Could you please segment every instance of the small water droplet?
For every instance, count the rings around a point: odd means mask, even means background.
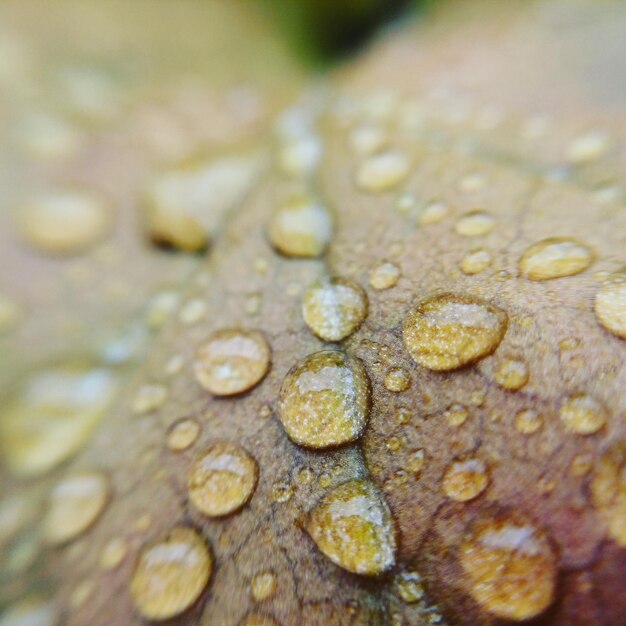
[[[332,562],[349,571],[359,574],[373,575],[380,574],[395,564],[396,542],[392,518],[388,507],[379,491],[371,482],[359,479],[354,479],[339,485],[329,492],[309,514],[305,527],[318,547]]]
[[[272,597],[275,593],[277,589],[277,583],[275,575],[270,571],[262,572],[254,576],[251,582],[251,592],[255,601],[259,602]]]
[[[470,192],[479,190],[485,187],[487,180],[486,176],[482,173],[478,172],[474,172],[464,176],[459,182],[459,189],[466,192]]]
[[[426,463],[426,455],[425,450],[420,448],[411,452],[407,460],[407,469],[411,472],[415,474],[420,474],[424,468]]]
[[[391,452],[397,452],[401,448],[403,444],[403,440],[399,437],[395,436],[391,436],[385,440],[385,444],[386,448]]]
[[[626,339],[626,272],[621,272],[611,280],[601,285],[596,294],[594,304],[594,308],[596,316],[599,322],[605,329],[619,337]]]
[[[393,263],[385,261],[373,268],[370,273],[369,282],[372,287],[377,290],[385,290],[394,287],[397,283],[400,277],[400,269]]]
[[[311,484],[315,476],[314,472],[311,468],[307,467],[302,467],[299,471],[297,475],[297,479],[299,484],[303,485],[307,485]]]
[[[398,407],[395,413],[395,417],[396,421],[399,425],[403,425],[411,422],[412,414],[411,410],[406,407]]]
[[[271,497],[274,502],[280,503],[284,503],[290,500],[293,495],[293,488],[288,483],[282,482],[277,482],[272,485],[271,493]]]
[[[66,477],[56,484],[49,495],[46,512],[42,522],[42,536],[47,543],[56,545],[71,541],[83,533],[93,525],[103,512],[110,497],[109,481],[103,474],[85,472]]]
[[[417,571],[406,571],[398,574],[394,580],[394,587],[397,594],[405,603],[415,603],[423,599],[425,595],[425,591],[423,586],[421,577]]]
[[[452,370],[474,362],[492,353],[499,345],[506,331],[508,318],[504,311],[482,299],[473,296],[450,294],[442,294],[428,298],[420,303],[405,319],[403,335],[405,347],[417,363],[432,370]]]
[[[545,533],[519,515],[508,515],[504,517],[491,517],[480,520],[474,524],[461,547],[460,562],[468,581],[470,594],[486,611],[498,617],[510,620],[523,621],[543,613],[553,600],[557,575],[556,557]]]
[[[201,428],[199,423],[195,420],[190,418],[183,418],[172,425],[168,431],[167,436],[167,445],[169,449],[176,452],[186,450],[195,443],[199,436]]]
[[[560,406],[560,417],[566,429],[571,432],[582,435],[590,435],[599,431],[605,424],[607,420],[606,410],[600,402],[590,395],[580,393],[567,397]]]
[[[167,376],[173,376],[179,373],[182,369],[184,365],[185,361],[183,356],[179,354],[174,354],[166,361],[163,372]]]
[[[578,165],[586,164],[598,159],[607,151],[610,145],[609,135],[605,131],[599,130],[592,130],[578,136],[566,147],[566,157],[569,162]]]
[[[86,603],[93,594],[95,587],[95,582],[89,578],[78,583],[72,592],[69,599],[69,604],[73,609],[77,609]]]
[[[353,152],[359,156],[369,156],[379,151],[384,148],[387,141],[387,134],[385,130],[382,126],[370,123],[366,123],[356,127],[350,132],[349,139],[349,144]]]
[[[543,419],[541,415],[532,409],[523,409],[516,414],[515,419],[515,427],[519,433],[527,435],[533,434],[540,430],[543,424]]]
[[[168,534],[142,549],[133,573],[130,588],[133,601],[139,613],[147,619],[158,620],[168,619],[180,614],[192,605],[198,598],[207,585],[213,569],[213,560],[204,539],[194,529],[183,527],[175,527]]]
[[[164,386],[155,384],[146,384],[138,388],[133,399],[132,406],[132,412],[138,415],[153,412],[160,408],[165,403],[168,394],[167,390]]]
[[[533,245],[526,249],[519,261],[519,269],[524,276],[531,280],[546,280],[574,275],[583,271],[589,267],[595,258],[592,251],[586,246],[571,239],[557,238],[547,238]]]
[[[299,134],[299,136],[290,138],[285,144],[280,147],[278,157],[278,166],[283,173],[294,178],[306,177],[314,172],[318,165],[322,156],[323,150],[322,144],[318,137],[305,132]]]
[[[529,378],[529,373],[527,364],[523,361],[519,359],[508,358],[499,362],[495,372],[495,380],[497,384],[506,389],[513,391],[518,390],[525,386]]]
[[[100,554],[99,563],[101,568],[105,570],[112,570],[119,566],[126,556],[128,552],[128,545],[125,539],[118,537],[116,537],[109,540],[103,547]]]
[[[180,297],[177,292],[170,290],[165,290],[156,294],[151,298],[146,315],[146,321],[150,329],[155,330],[161,329],[177,308],[179,304]]]
[[[317,336],[326,341],[340,341],[354,332],[362,323],[367,315],[368,309],[367,297],[363,289],[357,284],[351,280],[339,277],[325,277],[319,279],[307,288],[303,298],[302,309],[303,318],[308,326]]]
[[[492,258],[490,252],[482,247],[471,251],[466,254],[460,263],[460,267],[463,272],[468,275],[474,275],[482,272],[490,266],[492,262]]]
[[[412,382],[410,374],[407,370],[401,367],[393,367],[388,370],[385,375],[384,382],[386,389],[392,392],[403,392],[410,388]]]
[[[450,211],[449,207],[443,202],[439,201],[435,201],[428,204],[422,208],[418,216],[418,221],[419,225],[423,226],[435,224],[441,222],[449,215]]]
[[[570,472],[573,476],[580,477],[585,475],[589,473],[593,466],[593,455],[586,453],[588,454],[582,453],[584,454],[579,454],[574,457],[570,465]]]
[[[454,403],[448,407],[444,413],[444,417],[445,417],[449,425],[453,427],[457,427],[463,425],[466,421],[469,416],[469,411],[466,406],[459,403]]]
[[[470,237],[487,235],[495,228],[496,222],[494,218],[487,212],[480,210],[475,210],[462,215],[457,221],[455,225],[456,232],[460,235]]]
[[[183,305],[179,313],[179,319],[181,323],[188,325],[196,324],[206,316],[207,308],[205,301],[199,298],[191,299]]]
[[[360,360],[348,356],[341,352],[332,350],[315,353],[307,357],[295,365],[288,373],[282,383],[279,402],[279,417],[288,435],[294,442],[308,447],[323,448],[353,441],[360,437],[367,423],[370,405],[370,385],[368,376],[364,367]]]
[[[277,251],[286,256],[293,257],[317,257],[322,255],[332,238],[332,220],[328,209],[311,197],[304,195],[292,199],[276,211],[271,218],[268,227],[268,236],[271,243]]]
[[[461,502],[468,501],[475,498],[485,490],[488,484],[489,480],[487,469],[483,461],[476,458],[456,461],[449,466],[444,475],[442,483],[442,487],[445,494],[451,499]]]
[[[271,357],[270,347],[262,334],[256,330],[236,329],[222,329],[215,332],[199,347],[194,364],[194,372],[199,383],[209,392],[218,396],[226,396],[241,393],[254,387],[262,380],[269,370]]]
[[[367,157],[358,168],[356,175],[356,184],[362,190],[368,192],[380,192],[392,189],[398,185],[407,177],[410,168],[410,164],[406,155],[394,150],[383,152]]]

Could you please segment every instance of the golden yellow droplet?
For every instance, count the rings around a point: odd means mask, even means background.
[[[452,370],[474,362],[492,353],[500,343],[506,331],[508,318],[504,311],[482,299],[473,296],[452,294],[443,294],[428,298],[417,305],[405,319],[403,333],[404,345],[417,363],[432,370]]]
[[[394,287],[397,283],[400,277],[400,270],[397,265],[387,261],[385,261],[373,268],[370,274],[369,282],[372,287],[377,290],[384,290]]]
[[[413,451],[412,451],[407,460],[407,469],[411,472],[415,474],[419,474],[424,468],[426,464],[426,454],[424,449],[418,449]]]
[[[527,364],[523,361],[519,359],[507,358],[499,362],[495,372],[495,381],[502,387],[510,391],[518,390],[525,386],[529,378],[529,373]]]
[[[217,442],[202,452],[194,461],[188,471],[188,493],[191,501],[199,511],[210,517],[227,515],[241,508],[250,498],[255,490],[258,478],[258,466],[254,458],[241,447],[227,442]]]
[[[541,415],[532,409],[525,409],[518,412],[515,417],[515,427],[519,433],[528,435],[536,433],[537,431],[541,429],[543,423],[543,419]]]
[[[474,524],[461,547],[460,561],[467,580],[467,588],[474,599],[488,612],[500,618],[517,621],[524,621],[543,613],[553,601],[557,575],[557,561],[550,543],[544,532],[519,515],[508,515],[504,517],[492,517],[480,520]]]
[[[277,251],[286,256],[293,257],[316,257],[321,256],[332,239],[332,219],[327,208],[309,196],[302,196],[291,200],[274,213],[268,225],[268,236],[271,243]]]
[[[130,583],[131,595],[136,608],[143,617],[154,620],[164,620],[179,615],[196,601],[207,585],[212,572],[213,560],[205,541],[196,531],[185,527],[175,527],[167,535],[144,547],[140,553]]]
[[[303,319],[315,335],[326,341],[340,341],[354,332],[362,323],[367,315],[368,309],[367,297],[363,289],[357,284],[351,280],[339,277],[325,277],[318,280],[308,287],[304,295],[302,306]]]
[[[406,407],[399,407],[396,411],[395,416],[396,421],[399,425],[403,425],[409,423],[412,417],[412,412]]]
[[[468,501],[480,495],[486,488],[489,482],[489,478],[486,466],[480,459],[473,458],[471,459],[456,461],[449,466],[444,475],[442,483],[442,487],[445,494],[451,499],[462,502]]]
[[[271,495],[272,501],[280,503],[284,503],[290,500],[293,495],[293,488],[287,483],[281,482],[277,482],[272,485]]]
[[[110,497],[110,489],[108,479],[103,474],[91,472],[85,472],[66,477],[56,484],[49,495],[46,511],[42,523],[42,536],[47,543],[55,545],[61,544],[74,539],[90,528],[102,514]]]
[[[418,216],[418,221],[419,225],[424,226],[439,223],[449,215],[450,211],[449,206],[440,201],[436,201],[430,203],[423,207]]]
[[[456,403],[449,406],[444,413],[444,417],[445,417],[449,425],[453,427],[457,427],[463,425],[466,421],[469,416],[469,411],[466,406]]]
[[[104,200],[98,196],[88,192],[67,190],[54,193],[36,199],[20,208],[19,216],[21,232],[26,241],[38,250],[50,254],[78,254],[86,251],[103,239],[110,229],[112,221],[112,213]]]
[[[303,485],[307,485],[311,484],[315,476],[314,472],[310,467],[305,467],[300,469],[298,473],[297,477],[299,484]]]
[[[594,306],[595,313],[598,320],[605,329],[621,338],[626,339],[626,273],[621,273],[617,277],[610,281],[603,284],[598,290],[595,297]]]
[[[370,405],[370,385],[368,375],[361,361],[338,351],[331,350],[312,354],[295,365],[286,375],[281,387],[279,402],[279,417],[288,435],[294,442],[308,447],[323,448],[353,441],[360,437],[367,423]]]
[[[391,452],[396,452],[402,447],[403,443],[402,439],[396,436],[392,436],[387,438],[385,442],[386,448]]]
[[[371,482],[355,478],[331,490],[309,514],[305,528],[319,548],[332,562],[349,571],[360,574],[373,575],[380,574],[395,564],[396,542],[395,533],[389,508],[378,490]]]
[[[193,419],[187,418],[183,418],[172,425],[168,431],[167,436],[167,445],[170,450],[178,452],[187,449],[194,444],[200,434],[201,428],[199,423]]]
[[[198,349],[194,363],[194,372],[199,383],[208,391],[217,396],[226,396],[241,393],[254,387],[262,380],[269,370],[271,358],[270,348],[264,336],[259,331],[243,329],[223,329],[214,332]]]
[[[380,192],[392,189],[398,185],[407,177],[410,167],[410,163],[406,155],[397,151],[390,150],[367,157],[358,168],[356,175],[356,185],[362,190],[368,192]]]
[[[412,382],[410,374],[406,369],[399,367],[392,367],[385,373],[384,384],[387,389],[392,392],[402,392],[410,388]]]
[[[474,275],[482,272],[490,266],[492,262],[492,257],[489,251],[483,248],[479,248],[471,251],[465,255],[460,264],[460,268],[465,274]]]
[[[547,238],[527,248],[519,261],[519,268],[522,275],[531,280],[545,280],[569,276],[577,274],[588,268],[594,260],[594,255],[588,247],[571,239],[557,238]]]
[[[103,547],[100,554],[99,563],[101,568],[105,570],[111,570],[116,568],[125,558],[128,552],[128,543],[122,538],[116,537],[109,540]]]
[[[455,225],[456,232],[460,235],[469,237],[485,235],[489,233],[495,228],[496,222],[494,218],[487,212],[479,210],[475,210],[462,215],[457,221]]]
[[[586,454],[582,453],[584,454],[579,454],[574,457],[570,465],[570,473],[574,476],[580,477],[585,475],[592,469],[593,465],[593,456],[590,454]]]
[[[164,404],[167,398],[167,388],[161,385],[153,384],[146,384],[138,388],[135,394],[132,404],[132,411],[136,414],[146,414],[157,410]]]
[[[262,601],[271,597],[275,594],[277,587],[276,577],[273,573],[268,571],[269,572],[262,572],[254,576],[251,582],[251,592],[255,601]]]
[[[621,440],[612,444],[602,455],[594,469],[590,486],[593,505],[599,512],[608,529],[608,535],[619,545],[626,548],[626,443]]]
[[[571,432],[582,435],[590,435],[599,431],[605,424],[607,420],[607,415],[604,406],[597,400],[589,395],[580,393],[572,395],[564,400],[560,408],[560,417],[566,429]]]
[[[398,574],[394,580],[394,587],[397,594],[405,603],[414,603],[420,601],[425,595],[425,591],[422,583],[422,579],[418,572],[412,571],[406,571]]]

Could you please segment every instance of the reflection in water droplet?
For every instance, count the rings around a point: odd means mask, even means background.
[[[600,402],[591,396],[584,394],[574,394],[564,400],[560,408],[560,417],[566,429],[571,432],[582,435],[590,435],[599,431],[605,424],[607,419],[606,410]]]
[[[592,251],[586,246],[571,239],[555,238],[547,238],[533,245],[526,249],[519,261],[519,268],[522,275],[531,280],[546,280],[574,275],[583,271],[589,267],[595,258]]]

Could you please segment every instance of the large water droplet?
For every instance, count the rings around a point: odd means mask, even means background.
[[[279,403],[279,416],[288,435],[294,442],[308,447],[321,448],[338,445],[356,440],[362,433],[367,423],[370,405],[370,385],[368,375],[360,360],[350,357],[339,351],[323,351],[308,356],[293,367],[286,376],[281,387]]]
[[[420,303],[405,319],[403,335],[405,347],[417,363],[433,370],[451,370],[474,362],[492,353],[500,343],[506,331],[508,320],[506,313],[494,305],[474,296],[450,294],[443,294],[428,298]]]
[[[306,524],[306,529],[322,552],[332,561],[344,569],[359,574],[373,575],[380,574],[395,564],[396,543],[394,527],[389,508],[377,488],[370,481],[355,479],[342,484],[331,490],[309,514]]]
[[[557,238],[547,238],[533,245],[526,249],[519,261],[519,269],[524,276],[531,280],[545,280],[569,276],[580,273],[590,266],[594,259],[592,251],[586,246],[571,239]]]
[[[213,561],[204,539],[194,530],[184,527],[175,527],[169,534],[144,547],[139,555],[130,585],[130,589],[133,601],[140,614],[147,619],[160,620],[168,619],[182,613],[196,601],[208,583],[212,571]]]
[[[229,514],[241,508],[250,498],[255,490],[258,478],[258,466],[254,458],[245,450],[239,446],[226,442],[218,442],[202,452],[194,461],[188,472],[188,493],[191,501],[199,511],[208,516],[221,516]]]
[[[260,382],[269,370],[271,355],[269,344],[261,333],[255,330],[237,329],[223,329],[215,332],[199,347],[194,364],[195,377],[205,389],[215,395],[222,396],[233,395],[249,390]]]
[[[302,312],[305,322],[316,335],[326,341],[340,341],[354,332],[362,323],[367,315],[368,307],[367,296],[361,287],[353,281],[339,277],[325,277],[318,280],[308,287],[304,295],[302,306]]]

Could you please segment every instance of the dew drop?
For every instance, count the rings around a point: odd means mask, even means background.
[[[405,318],[403,336],[405,347],[417,363],[432,370],[452,370],[474,362],[492,353],[498,346],[506,331],[508,320],[506,313],[494,305],[474,296],[450,294],[444,294],[426,298]]]
[[[466,406],[458,403],[454,403],[448,407],[444,413],[444,417],[445,417],[449,425],[453,427],[457,427],[463,425],[466,421],[469,416],[469,411]]]
[[[307,485],[311,484],[315,476],[314,472],[310,467],[305,467],[300,469],[297,475],[297,479],[300,485]]]
[[[350,357],[339,351],[329,350],[313,354],[298,362],[287,374],[281,386],[279,402],[279,417],[290,439],[301,445],[314,448],[324,448],[350,442],[359,438],[367,423],[371,399],[370,384],[366,370],[359,359]]]
[[[198,438],[201,430],[200,424],[196,420],[189,418],[183,418],[172,425],[168,431],[167,436],[167,445],[170,450],[176,452],[186,450],[194,444]]]
[[[407,177],[410,167],[409,161],[405,154],[392,150],[384,152],[367,157],[358,168],[356,175],[356,184],[362,190],[368,192],[380,192],[392,189],[398,185]]]
[[[400,277],[400,269],[393,263],[386,261],[373,268],[370,273],[369,282],[372,287],[377,290],[385,290],[394,287],[397,283]]]
[[[410,374],[406,369],[399,367],[394,367],[389,369],[385,375],[384,384],[387,390],[397,393],[405,391],[410,388],[412,382]]]
[[[570,432],[582,435],[590,435],[596,433],[605,425],[607,418],[606,411],[602,404],[592,396],[580,393],[581,394],[575,394],[565,399],[560,408],[560,417],[566,429]]]
[[[105,201],[97,195],[87,192],[66,190],[37,198],[20,208],[19,220],[22,235],[27,242],[39,251],[50,254],[68,255],[81,253],[87,251],[106,236],[111,228],[112,215]]]
[[[320,550],[334,563],[347,570],[358,574],[373,575],[380,574],[395,564],[396,543],[395,532],[390,511],[378,489],[370,481],[355,479],[339,485],[326,494],[319,504],[309,513],[305,528]]]
[[[67,363],[38,371],[28,378],[12,399],[4,406],[0,415],[0,444],[5,459],[12,471],[19,475],[30,476],[43,474],[70,458],[85,445],[113,399],[117,381],[110,370],[86,366],[81,363]]]
[[[423,207],[418,216],[418,221],[419,225],[423,226],[435,224],[441,222],[449,215],[450,211],[448,205],[440,201],[434,201]]]
[[[132,412],[138,415],[153,412],[160,408],[165,402],[167,398],[167,390],[164,386],[155,384],[147,384],[139,387],[133,399],[132,406]]]
[[[547,238],[533,245],[526,249],[519,261],[519,268],[523,276],[531,280],[546,280],[574,275],[583,271],[589,267],[595,258],[592,251],[586,246],[571,239],[557,238]]]
[[[443,478],[442,487],[445,494],[451,499],[461,502],[472,500],[482,493],[487,487],[489,480],[487,469],[485,465],[480,459],[473,458],[471,459],[457,461],[451,464],[446,471]]]
[[[474,524],[461,547],[460,561],[466,577],[471,595],[486,611],[500,618],[517,621],[523,621],[541,614],[553,601],[557,575],[556,557],[545,533],[520,516],[510,515],[505,517],[489,517]]]
[[[474,275],[482,272],[490,266],[492,262],[492,258],[490,252],[482,247],[471,251],[466,254],[460,263],[460,267],[463,272],[468,275]]]
[[[570,467],[570,472],[573,476],[580,477],[585,475],[589,473],[593,466],[593,456],[590,454],[577,454],[572,460]]]
[[[393,453],[397,452],[403,445],[403,440],[395,435],[390,437],[385,440],[385,445],[388,450]]]
[[[425,591],[423,586],[421,577],[418,572],[412,571],[406,571],[398,574],[394,580],[394,587],[397,594],[402,600],[403,602],[411,604],[419,601],[423,599],[425,595]]]
[[[411,410],[406,407],[398,407],[395,413],[395,417],[396,421],[399,425],[403,425],[411,422],[412,414]]]
[[[271,358],[270,348],[264,336],[259,331],[242,329],[221,329],[213,333],[198,349],[194,363],[195,376],[204,389],[217,396],[228,396],[244,392],[254,387],[262,380],[269,370]]]
[[[126,556],[128,552],[128,543],[122,538],[116,537],[109,540],[103,547],[101,551],[99,561],[100,567],[104,570],[112,570],[119,566]]]
[[[178,615],[191,606],[198,598],[208,583],[213,567],[213,560],[204,539],[194,530],[184,527],[175,527],[166,535],[141,550],[132,577],[130,588],[133,601],[139,613],[145,618],[155,620],[164,620]]]
[[[529,373],[527,364],[523,361],[519,359],[504,359],[499,363],[495,373],[495,380],[497,384],[506,389],[513,391],[518,390],[525,386],[529,378]]]
[[[286,256],[312,258],[322,256],[332,238],[332,221],[329,210],[323,205],[307,195],[292,199],[276,211],[271,218],[268,227],[268,236],[271,243],[276,250]]]
[[[623,273],[619,275],[619,279],[613,280],[602,285],[597,292],[595,297],[594,306],[595,314],[599,322],[605,329],[619,337],[626,339],[626,274]]]
[[[289,484],[282,482],[277,482],[272,485],[271,493],[271,497],[274,502],[280,503],[284,503],[290,500],[293,495],[293,488]]]
[[[363,289],[357,284],[351,280],[339,277],[325,277],[318,280],[308,287],[304,295],[302,306],[303,319],[315,335],[326,341],[340,341],[354,332],[362,323],[367,315],[368,309],[367,297]]]
[[[251,592],[254,599],[257,602],[265,600],[272,597],[275,593],[277,588],[276,576],[271,572],[262,572],[256,575],[255,575],[251,582]]]
[[[487,212],[480,210],[475,210],[462,215],[455,224],[455,230],[460,235],[470,237],[487,235],[495,228],[496,222],[494,218]]]
[[[626,442],[614,442],[602,455],[594,469],[590,486],[593,506],[598,510],[608,529],[609,536],[620,546],[626,547]]]
[[[523,409],[516,414],[515,419],[515,427],[519,433],[527,435],[533,434],[540,430],[543,424],[543,419],[541,415],[532,409]]]
[[[227,515],[240,509],[250,498],[255,490],[258,478],[258,466],[254,458],[245,450],[239,446],[226,442],[217,442],[202,452],[194,461],[188,470],[188,494],[191,501],[200,512],[210,517]]]
[[[85,472],[66,477],[56,484],[49,495],[46,511],[42,523],[42,535],[47,544],[58,545],[73,540],[91,527],[102,514],[110,497],[110,488],[108,479],[101,473]]]

